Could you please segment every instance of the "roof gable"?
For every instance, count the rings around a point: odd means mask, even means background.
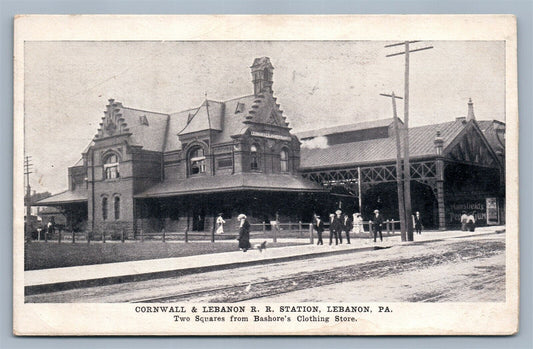
[[[213,101],[205,100],[203,104],[197,109],[188,113],[186,126],[178,133],[181,135],[193,133],[208,130],[222,131],[222,118],[223,104],[219,102]]]
[[[276,99],[270,92],[264,92],[257,95],[254,100],[245,118],[245,123],[257,123],[277,126],[285,128],[289,128],[289,124],[286,121],[286,117],[283,116],[283,112],[280,108],[280,105],[276,103]]]
[[[94,138],[95,141],[101,139],[121,135],[130,135],[130,144],[143,147],[143,149],[153,151],[161,151],[164,149],[165,137],[169,116],[166,114],[147,111],[125,107],[120,102],[116,102],[112,99],[110,99],[98,130]]]
[[[478,124],[474,120],[470,120],[462,131],[451,143],[444,147],[443,154],[446,157],[456,161],[467,162],[490,167],[501,166],[499,159],[485,137]]]

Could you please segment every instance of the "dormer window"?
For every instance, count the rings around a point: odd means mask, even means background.
[[[245,107],[244,103],[242,103],[238,102],[236,106],[235,114],[239,113],[244,112],[245,108]]]
[[[205,173],[206,169],[205,160],[206,160],[203,148],[199,147],[194,147],[189,153],[189,162],[190,174],[193,175],[198,174]]]
[[[104,167],[105,179],[115,179],[120,177],[119,168],[119,160],[117,155],[116,154],[112,154],[108,156],[104,162]]]
[[[251,170],[258,170],[259,168],[258,154],[256,145],[252,145],[250,149],[250,159]]]
[[[141,115],[143,116],[139,116],[139,122],[142,126],[143,125],[149,126],[148,120],[146,116],[147,115]]]

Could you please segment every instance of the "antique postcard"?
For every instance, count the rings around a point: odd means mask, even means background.
[[[16,335],[511,335],[518,331],[519,293],[517,38],[515,17],[509,15],[251,16],[22,16],[15,17],[14,96],[14,331]]]

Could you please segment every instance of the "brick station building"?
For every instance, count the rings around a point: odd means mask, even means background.
[[[293,134],[273,93],[273,67],[268,57],[256,58],[251,66],[253,94],[225,101],[206,100],[198,107],[171,114],[167,114],[130,108],[110,99],[96,135],[76,165],[68,169],[69,188],[64,192],[39,201],[34,206],[58,206],[66,215],[70,229],[109,233],[125,231],[129,236],[138,236],[140,231],[212,231],[217,214],[223,213],[228,231],[236,231],[238,224],[236,218],[239,213],[247,214],[252,223],[272,220],[309,222],[314,212],[326,215],[339,207],[351,213],[361,210],[366,220],[375,208],[380,208],[386,218],[397,218],[396,177],[394,161],[396,152],[392,119],[381,120]],[[502,223],[504,219],[504,150],[502,141],[505,125],[497,121],[476,121],[473,112],[473,103],[469,103],[469,116],[444,123],[410,129],[411,167],[414,211],[420,211],[428,227],[455,226],[462,209],[477,211],[480,224]],[[490,203],[491,217],[487,223],[487,203]],[[359,208],[359,192],[362,204]]]
[[[96,233],[123,231],[136,235],[142,231],[208,231],[212,229],[217,215],[223,213],[227,229],[235,231],[238,224],[236,217],[240,213],[246,213],[252,222],[274,220],[277,214],[280,220],[303,215],[306,211],[309,220],[312,213],[310,195],[328,192],[318,184],[305,179],[298,174],[300,159],[300,142],[293,134],[272,92],[273,70],[269,57],[254,59],[251,69],[253,80],[253,94],[225,101],[206,100],[198,107],[171,114],[166,114],[129,108],[114,100],[110,100],[97,133],[77,165],[68,169],[69,187],[67,191],[40,201],[35,204],[61,206],[76,226]]]

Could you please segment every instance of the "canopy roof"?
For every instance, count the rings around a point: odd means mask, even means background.
[[[50,206],[66,204],[87,202],[88,200],[87,192],[73,191],[68,191],[67,191],[53,195],[45,199],[33,203],[33,206]]]
[[[183,180],[167,181],[154,186],[139,194],[135,195],[136,198],[142,198],[165,197],[207,193],[249,190],[266,191],[293,192],[323,192],[327,190],[315,183],[301,177],[287,174],[244,173],[224,176],[205,176],[191,177]]]

